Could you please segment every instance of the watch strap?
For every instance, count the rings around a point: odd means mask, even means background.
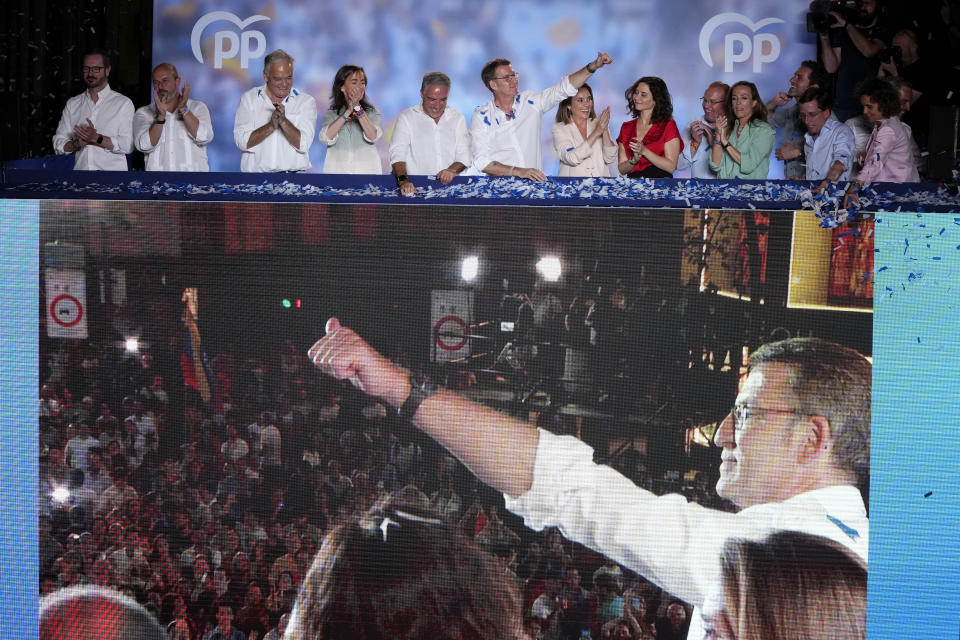
[[[439,387],[425,379],[417,376],[410,376],[411,392],[397,411],[400,418],[411,422],[420,406],[425,400],[439,391]]]

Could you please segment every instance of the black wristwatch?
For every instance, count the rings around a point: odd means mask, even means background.
[[[97,145],[101,145],[103,141],[104,138],[103,135],[98,135],[96,142]]]
[[[396,180],[398,187],[402,185],[403,182],[408,181],[408,178],[409,179],[407,174],[404,174],[400,175],[396,175]]]
[[[411,375],[409,379],[411,387],[410,393],[404,402],[397,410],[400,418],[411,422],[420,406],[425,400],[439,391],[440,387],[430,382],[428,378],[421,376]]]

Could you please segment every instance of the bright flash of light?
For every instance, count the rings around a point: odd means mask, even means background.
[[[562,274],[562,266],[559,258],[555,256],[544,256],[537,264],[537,271],[543,276],[546,281],[555,282],[559,279]]]
[[[463,280],[468,282],[472,281],[477,277],[479,269],[479,258],[476,256],[468,256],[462,261],[461,270],[461,276]]]

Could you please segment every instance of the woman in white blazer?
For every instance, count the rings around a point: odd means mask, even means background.
[[[592,91],[588,84],[583,84],[575,95],[567,98],[559,103],[552,135],[555,150],[560,160],[558,176],[563,177],[610,177],[609,165],[617,159],[617,147],[608,130],[610,117],[609,107],[603,110],[599,116],[595,115]]]

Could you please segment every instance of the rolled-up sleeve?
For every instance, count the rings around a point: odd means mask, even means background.
[[[286,116],[289,121],[299,130],[300,134],[299,146],[296,149],[298,153],[307,154],[312,143],[315,135],[317,116],[317,107],[315,99],[309,95],[301,94],[302,103],[295,113]]]
[[[74,133],[73,129],[76,117],[74,113],[74,99],[67,101],[53,139],[53,144],[56,154],[63,154],[67,153],[64,148],[66,143],[72,139]]]
[[[328,110],[323,116],[321,124],[321,129],[319,133],[319,139],[328,146],[334,145],[337,141],[339,137],[339,133],[332,138],[328,138],[327,132],[331,124],[340,116],[334,110]]]
[[[255,125],[253,104],[249,93],[245,93],[242,97],[236,112],[233,133],[236,146],[243,152],[253,152],[247,146],[251,133],[258,127]]]
[[[881,126],[877,131],[872,145],[865,150],[866,154],[863,167],[856,178],[866,185],[876,180],[883,171],[896,139],[895,132],[889,126]]]
[[[470,144],[470,136],[467,127],[465,118],[458,111],[457,116],[457,121],[455,129],[456,147],[454,161],[459,162],[465,166],[469,167],[471,163]]]
[[[133,120],[135,110],[132,101],[124,97],[124,102],[121,106],[116,117],[114,133],[110,136],[113,143],[113,147],[110,151],[115,154],[124,155],[133,152]]]
[[[151,144],[149,134],[149,129],[154,120],[153,106],[149,106],[136,110],[133,121],[133,132],[135,148],[141,152],[146,153],[152,152],[156,145]]]
[[[558,83],[550,87],[539,92],[534,93],[528,97],[539,110],[542,114],[550,110],[566,98],[576,95],[577,89],[573,87],[568,76],[564,76]]]
[[[412,135],[411,124],[409,119],[408,112],[404,111],[398,118],[393,131],[393,135],[389,147],[389,163],[392,165],[398,162],[410,163],[410,158]]]
[[[471,117],[470,134],[470,139],[471,151],[473,158],[473,165],[477,171],[481,172],[493,161],[492,157],[491,140],[493,134],[488,115],[477,109]]]
[[[371,123],[375,126],[375,137],[371,139],[367,137],[366,132],[363,132],[362,136],[365,141],[370,144],[373,144],[382,137],[382,129],[380,125],[382,119],[382,115],[378,110],[373,109],[366,111],[366,117],[370,119]]]
[[[214,134],[210,113],[208,108],[203,102],[195,101],[190,101],[193,103],[190,108],[198,120],[198,126],[196,136],[193,137],[194,142],[199,146],[204,146],[212,141]]]
[[[838,161],[842,163],[844,168],[844,172],[841,177],[848,176],[853,162],[855,147],[855,137],[853,132],[847,125],[840,123],[833,141],[833,146],[831,156],[832,158],[831,163]]]

